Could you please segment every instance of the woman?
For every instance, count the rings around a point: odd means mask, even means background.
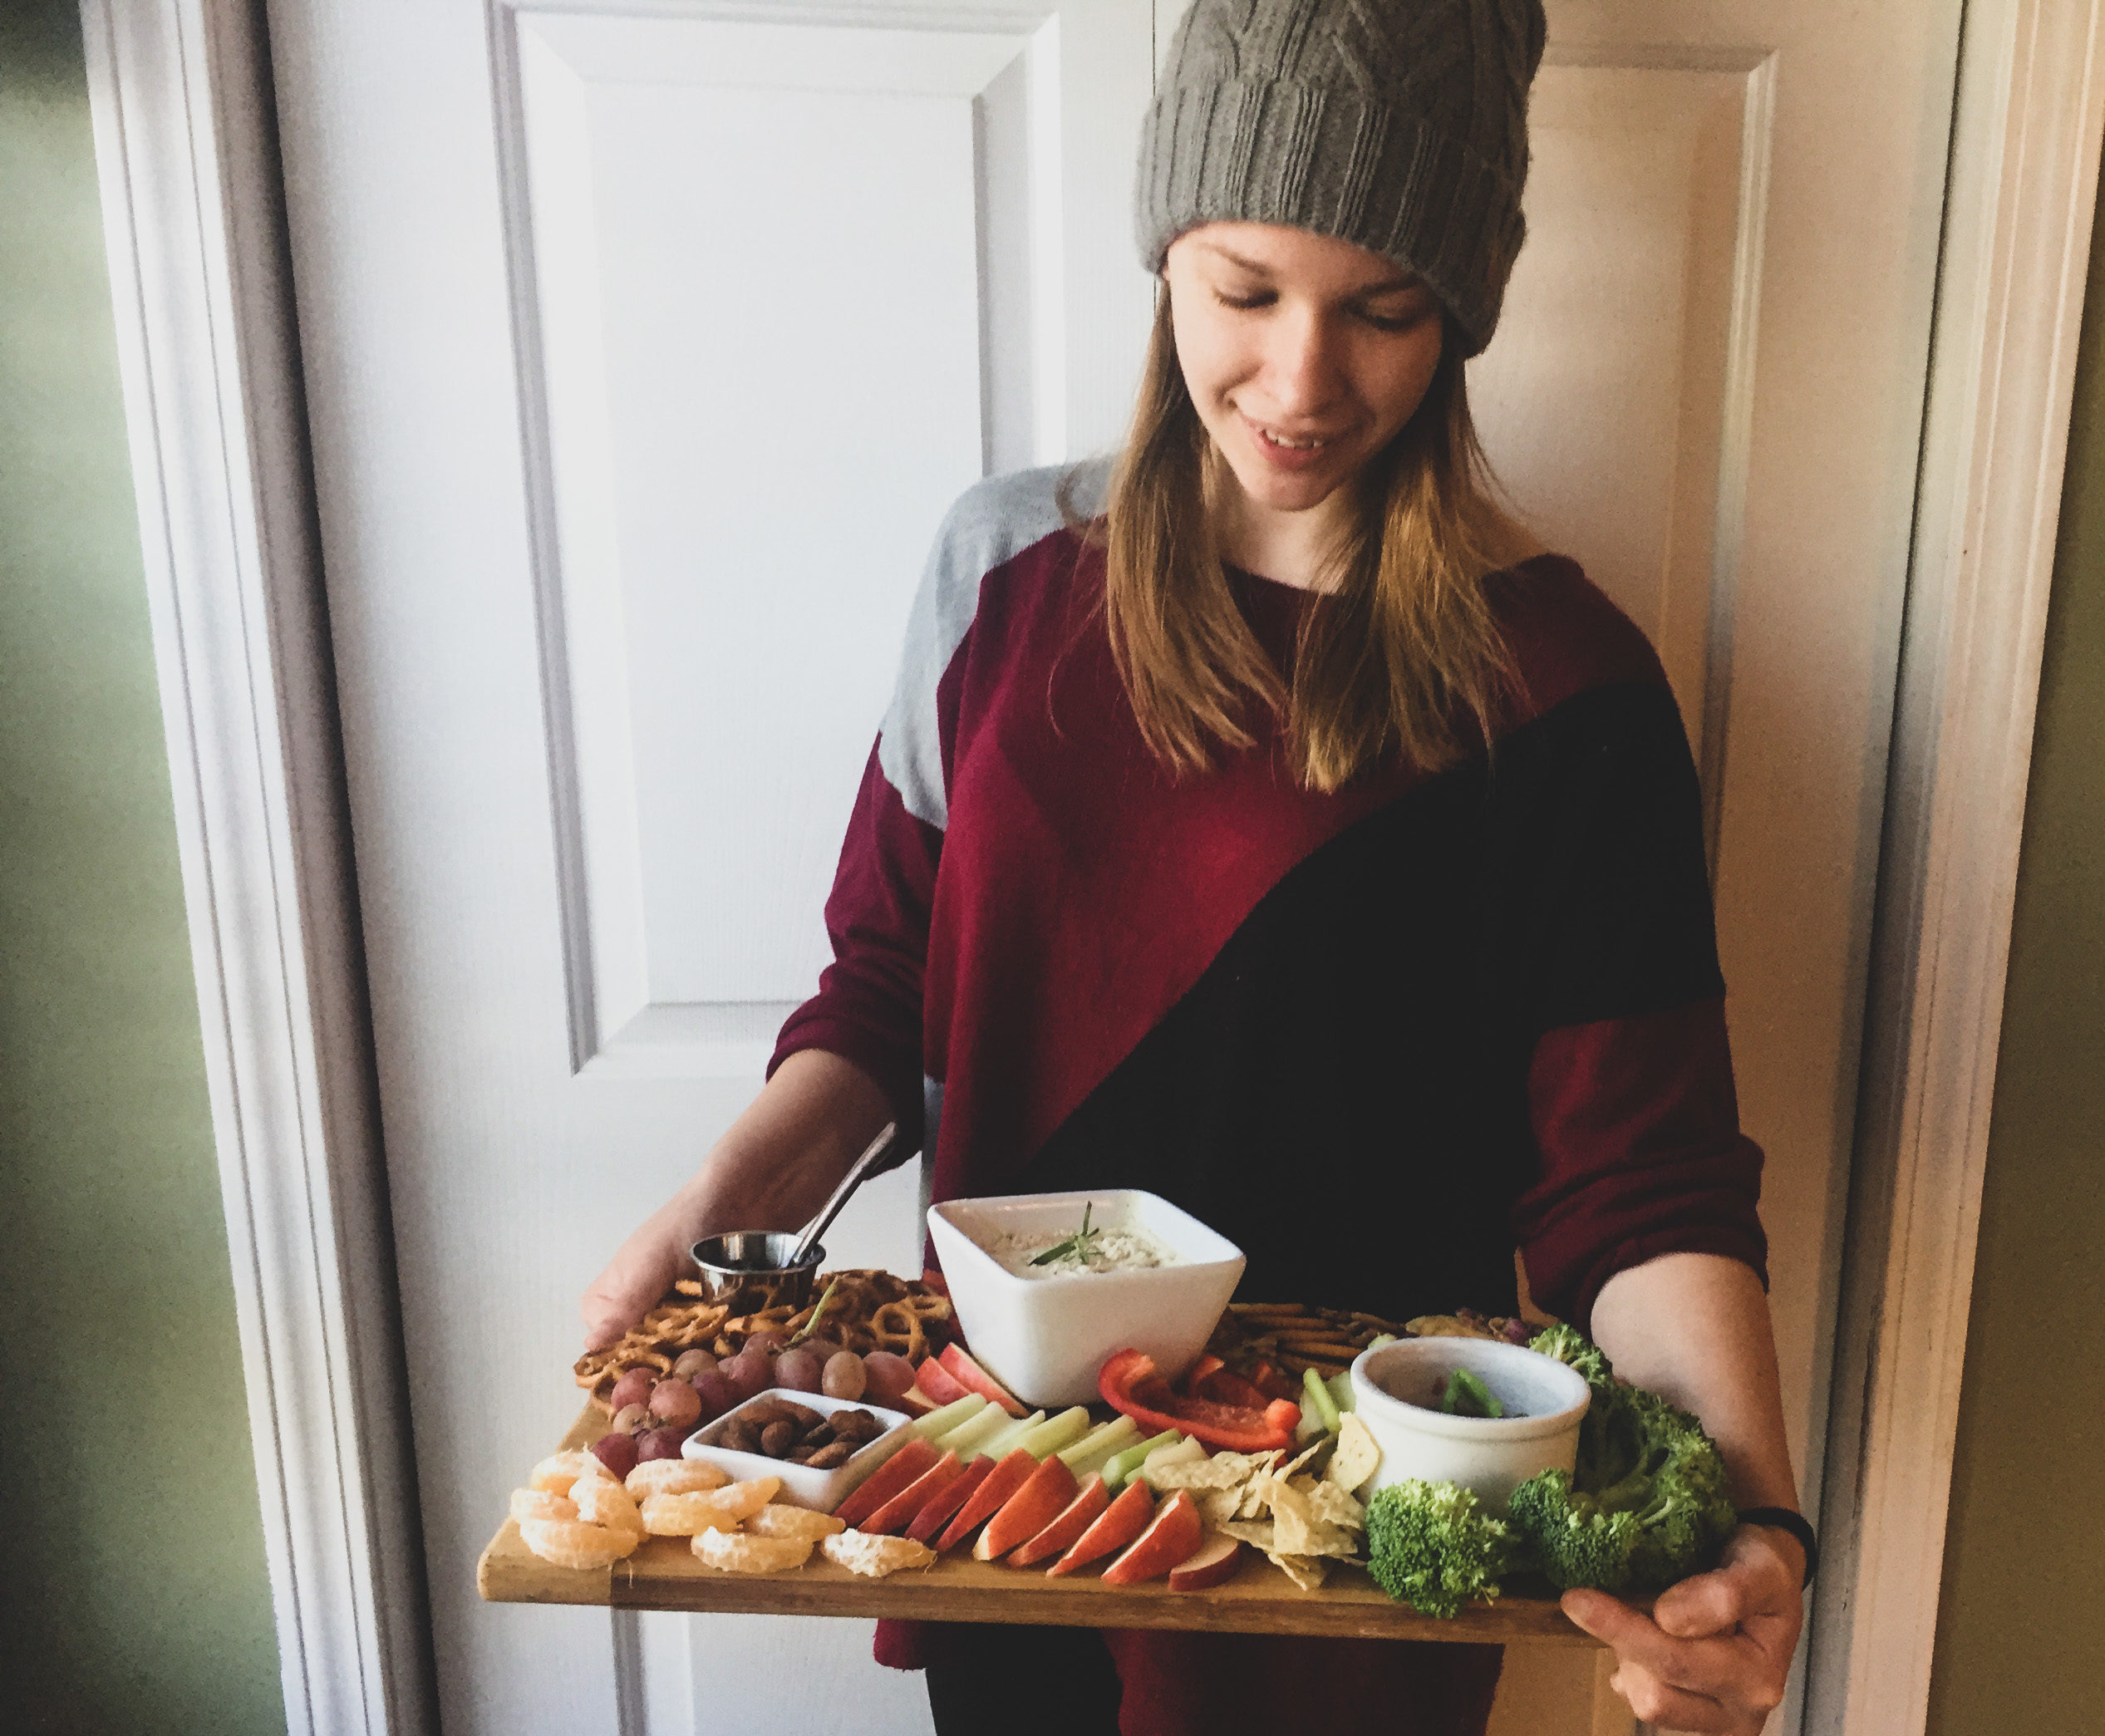
[[[1771,1514],[1736,1533],[1719,1569],[1670,1591],[1649,1617],[1601,1594],[1570,1593],[1566,1611],[1618,1652],[1617,1685],[1640,1714],[1673,1729],[1753,1732],[1783,1692],[1807,1564],[1783,1437],[1754,1212],[1760,1155],[1738,1132],[1692,767],[1670,692],[1643,637],[1567,561],[1535,553],[1490,496],[1468,416],[1462,363],[1488,342],[1522,230],[1526,93],[1543,46],[1539,0],[1197,0],[1178,31],[1142,142],[1137,204],[1143,256],[1163,285],[1135,425],[1115,465],[998,479],[970,490],[947,521],[915,609],[897,695],[865,776],[828,911],[836,960],[784,1030],[768,1085],[685,1188],[632,1237],[584,1300],[592,1340],[607,1343],[663,1291],[701,1233],[801,1221],[886,1119],[921,1134],[937,1197],[1119,1184],[1173,1197],[1249,1251],[1244,1294],[1355,1306],[1397,1317],[1457,1306],[1514,1312],[1517,1242],[1537,1301],[1590,1329],[1624,1373],[1694,1409],[1721,1444],[1740,1506]],[[887,1625],[879,1657],[927,1666],[938,1729],[1025,1713],[1073,1732],[1483,1728],[1498,1655],[1464,1646]]]

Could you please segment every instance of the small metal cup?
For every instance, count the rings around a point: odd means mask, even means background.
[[[783,1306],[800,1309],[812,1300],[815,1276],[825,1257],[824,1247],[814,1246],[804,1261],[794,1266],[785,1264],[794,1252],[800,1232],[734,1232],[697,1241],[690,1249],[708,1301],[728,1305],[733,1316]]]

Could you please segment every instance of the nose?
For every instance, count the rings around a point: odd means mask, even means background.
[[[1338,386],[1337,334],[1333,322],[1323,309],[1301,302],[1282,307],[1279,317],[1271,322],[1266,359],[1266,385],[1281,416],[1312,416],[1325,408],[1336,395]]]

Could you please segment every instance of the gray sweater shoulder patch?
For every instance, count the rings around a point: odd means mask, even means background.
[[[911,610],[895,692],[883,725],[878,748],[879,765],[913,816],[941,829],[947,826],[947,811],[937,711],[937,686],[976,616],[981,581],[985,576],[1068,524],[1067,509],[1083,519],[1099,513],[1108,491],[1112,460],[1099,460],[1081,464],[1048,466],[984,479],[967,489],[952,507],[938,532]]]

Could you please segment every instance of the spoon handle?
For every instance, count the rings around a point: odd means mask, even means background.
[[[820,1210],[803,1229],[796,1247],[788,1263],[792,1267],[801,1265],[848,1199],[869,1172],[887,1155],[898,1138],[897,1124],[887,1123],[845,1175]]]

